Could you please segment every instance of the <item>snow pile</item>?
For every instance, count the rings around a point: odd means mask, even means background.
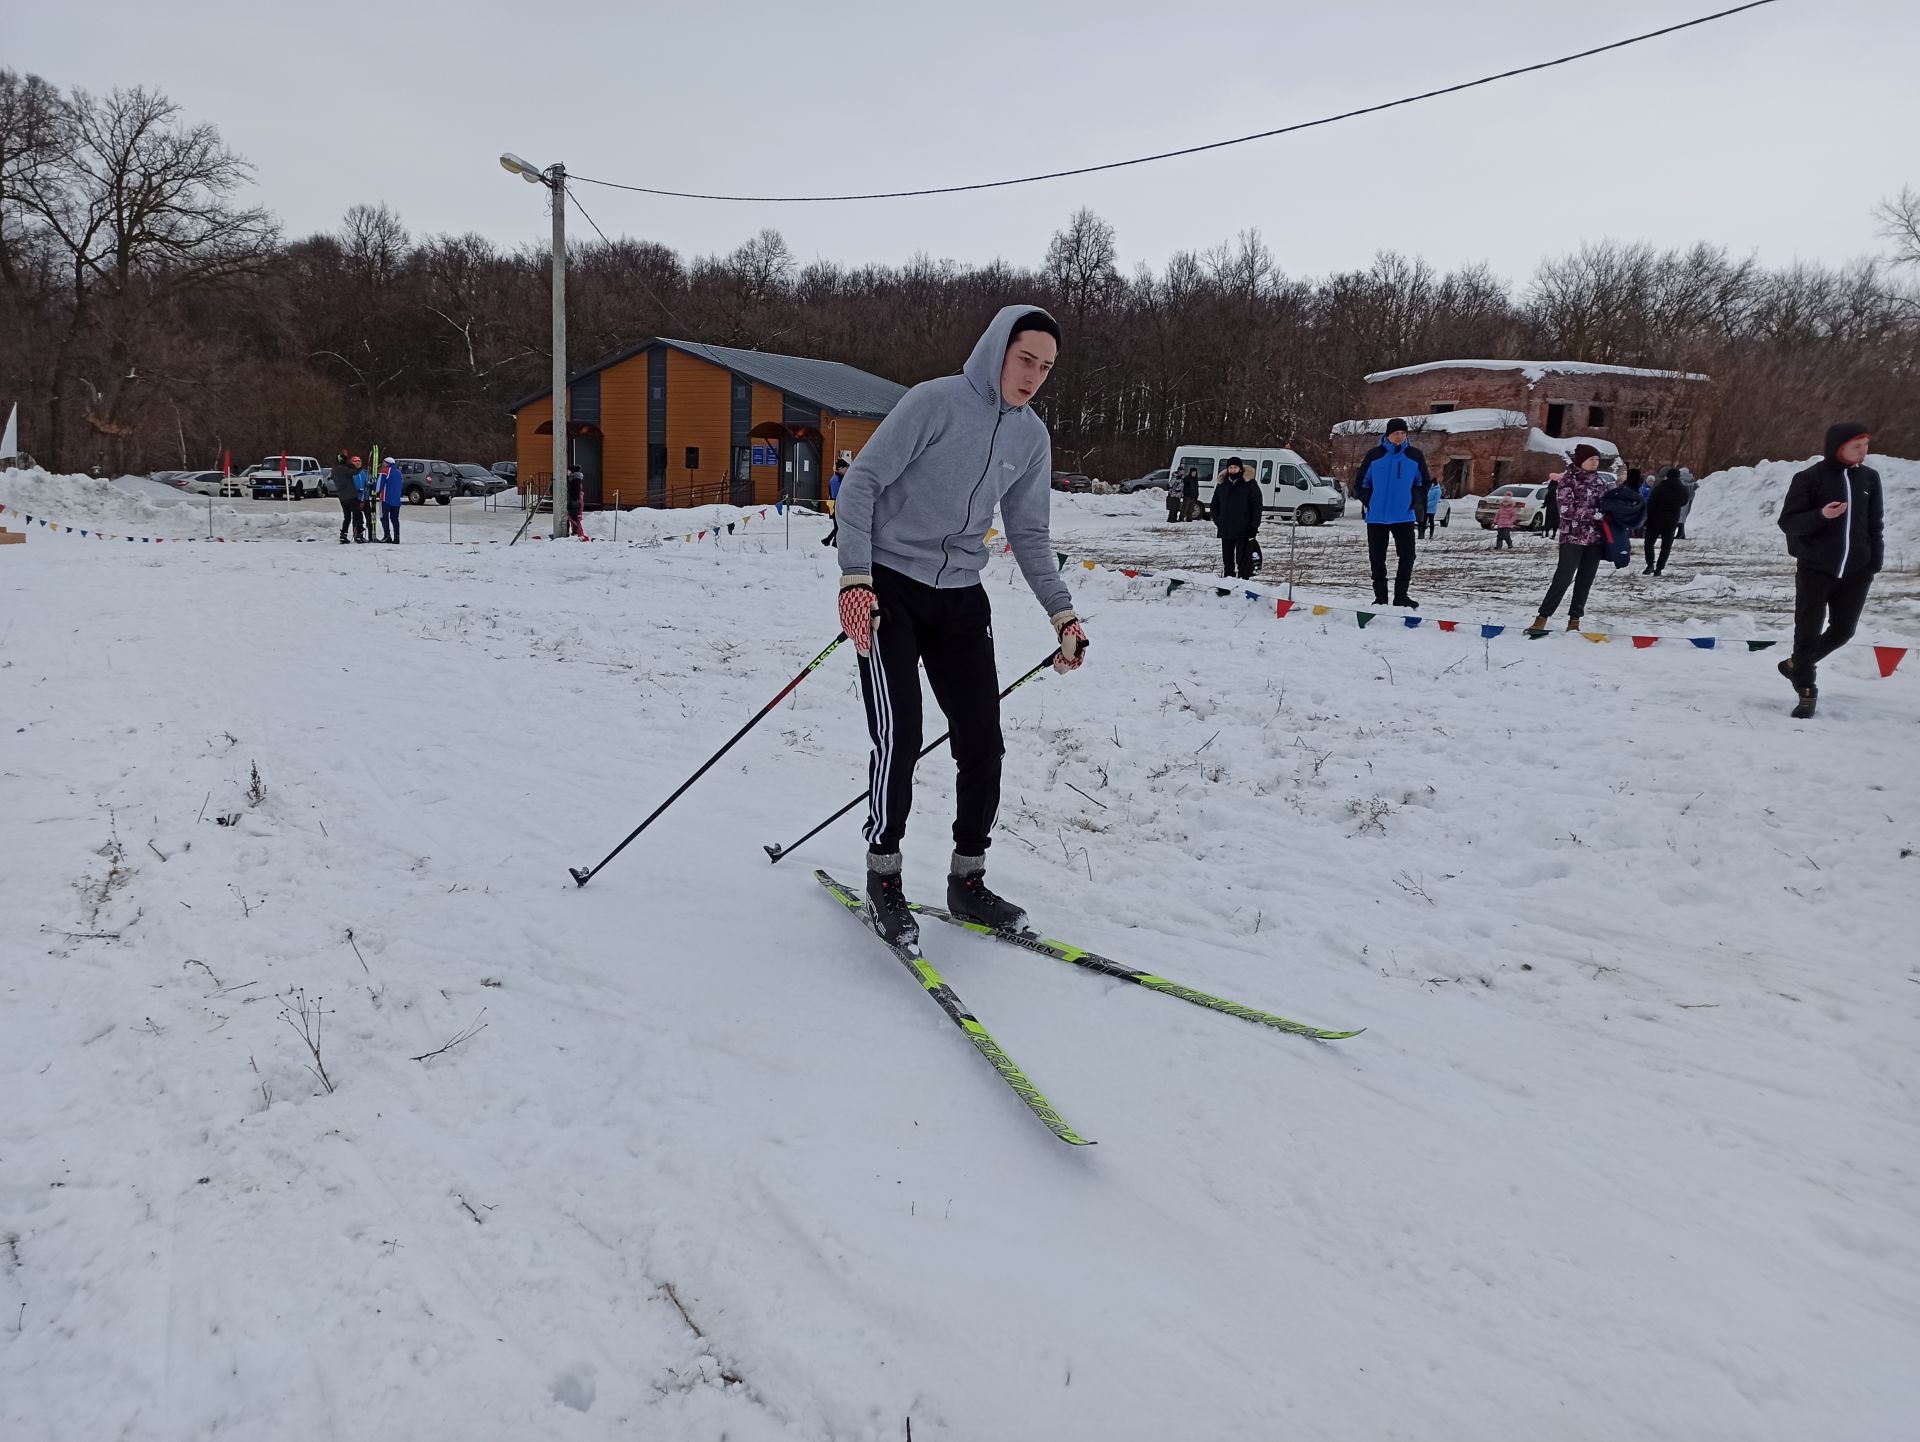
[[[1405,417],[1413,434],[1430,433],[1459,434],[1524,428],[1528,418],[1522,412],[1493,408],[1469,408],[1455,411]],[[1334,426],[1331,433],[1334,437],[1385,433],[1386,426],[1393,416],[1373,419],[1344,421]]]
[[[1689,532],[1747,541],[1782,550],[1785,542],[1776,522],[1792,476],[1820,459],[1814,455],[1804,460],[1772,461],[1712,473],[1700,481],[1688,522]],[[1889,566],[1901,564],[1899,557],[1913,558],[1920,550],[1920,461],[1871,454],[1866,463],[1877,471],[1882,479],[1885,535]]]
[[[1710,381],[1711,377],[1704,374],[1563,360],[1553,361],[1503,359],[1453,359],[1426,363],[1368,374],[1363,378],[1368,383],[1448,369],[1495,370],[1512,370],[1521,372],[1531,387],[1549,375],[1592,375],[1668,379],[1702,382]]]
[[[1619,451],[1616,444],[1605,439],[1591,436],[1551,437],[1536,427],[1530,431],[1526,449],[1533,452],[1558,455],[1569,460],[1575,448],[1583,444],[1591,447],[1604,456],[1618,457]]]
[[[0,503],[8,507],[4,520],[12,520],[16,512],[68,526],[100,532],[184,539],[209,534],[208,498],[181,492],[141,477],[110,479],[76,475],[55,475],[35,469],[0,472]],[[211,527],[216,535],[254,539],[311,539],[338,528],[339,511],[238,510],[229,504],[214,502]]]

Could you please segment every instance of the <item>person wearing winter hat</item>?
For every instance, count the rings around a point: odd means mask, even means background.
[[[350,544],[349,530],[360,532],[363,524],[354,477],[360,463],[357,456],[350,461],[344,450],[338,452],[330,476],[336,498],[341,506],[343,518],[339,540],[342,545]]]
[[[1572,585],[1568,631],[1579,630],[1590,588],[1607,546],[1599,515],[1599,501],[1611,488],[1612,476],[1600,473],[1601,452],[1583,442],[1575,448],[1569,467],[1556,478],[1561,517],[1559,560],[1552,580],[1530,629],[1536,631],[1544,630]]]
[[[404,496],[404,477],[400,465],[391,457],[383,458],[378,475],[374,483],[379,510],[382,543],[399,544],[399,528],[400,510]]]
[[[1645,567],[1643,574],[1662,575],[1689,495],[1678,468],[1669,467],[1662,474],[1660,481],[1653,487],[1647,503],[1647,517],[1645,527]]]
[[[1408,595],[1416,551],[1416,527],[1422,499],[1432,482],[1423,453],[1408,443],[1408,424],[1403,418],[1388,420],[1383,440],[1364,455],[1354,475],[1353,490],[1362,503],[1366,525],[1375,605],[1388,605],[1385,559],[1389,537],[1395,546],[1397,565],[1392,605],[1416,610],[1419,604]]]
[[[985,884],[986,855],[1000,798],[1002,739],[991,610],[980,576],[986,561],[986,534],[996,506],[1015,559],[1049,619],[1057,645],[1052,664],[1062,673],[1080,668],[1088,644],[1050,540],[1051,437],[1030,404],[1054,366],[1062,337],[1055,318],[1033,305],[1001,308],[958,373],[921,383],[901,398],[850,466],[838,496],[839,616],[842,629],[855,646],[870,739],[867,906],[875,927],[890,943],[918,945],[918,924],[904,897],[901,854],[922,730],[920,667],[949,723],[958,784],[946,909],[993,929],[1019,929],[1027,915]]]
[[[1869,427],[1857,422],[1841,422],[1828,428],[1822,459],[1793,476],[1777,522],[1797,563],[1793,654],[1778,667],[1794,686],[1798,700],[1791,716],[1803,720],[1815,715],[1817,663],[1852,639],[1873,578],[1884,564],[1883,493],[1879,473],[1864,464],[1871,442]]]
[[[1211,504],[1211,515],[1222,545],[1224,575],[1229,579],[1253,579],[1256,573],[1255,546],[1263,511],[1263,497],[1258,483],[1247,473],[1241,457],[1235,456],[1227,459],[1217,480]]]

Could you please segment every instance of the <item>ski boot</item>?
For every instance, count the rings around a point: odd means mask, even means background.
[[[918,923],[905,898],[901,875],[901,858],[899,853],[882,854],[869,852],[866,878],[867,910],[879,935],[891,945],[917,948],[919,941]]]
[[[947,909],[958,917],[1000,932],[1016,932],[1026,928],[1028,917],[1023,909],[999,896],[986,886],[984,878],[985,857],[965,857],[955,853],[947,885]]]

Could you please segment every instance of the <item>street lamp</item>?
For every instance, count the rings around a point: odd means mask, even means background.
[[[532,184],[546,185],[552,196],[552,428],[553,432],[551,493],[554,539],[567,536],[566,512],[568,459],[567,426],[569,409],[567,387],[565,287],[566,269],[565,220],[565,166],[559,162],[543,170],[508,151],[498,158],[503,169]]]

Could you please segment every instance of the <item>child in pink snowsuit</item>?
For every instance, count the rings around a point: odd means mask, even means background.
[[[1518,514],[1518,503],[1510,494],[1502,502],[1495,516],[1496,539],[1495,544],[1496,549],[1504,547],[1509,549],[1513,546],[1511,532]]]

